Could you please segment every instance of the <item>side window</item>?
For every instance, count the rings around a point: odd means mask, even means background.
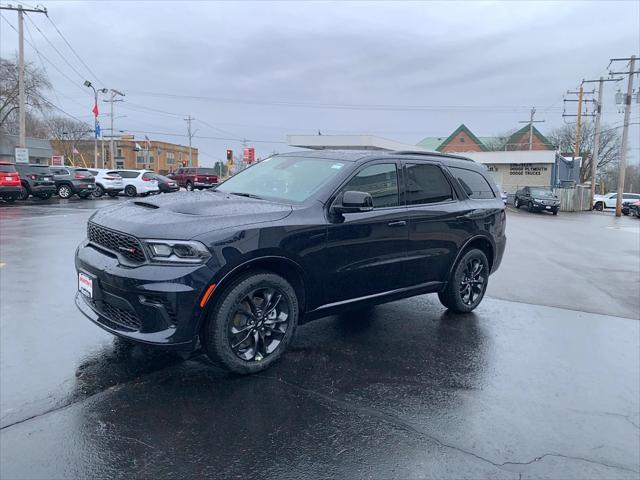
[[[490,185],[484,177],[480,173],[462,168],[450,167],[450,169],[453,174],[458,180],[471,199],[490,199],[496,197]]]
[[[89,171],[93,176],[97,176],[99,172],[96,170],[89,170]]]
[[[138,176],[138,172],[126,171],[121,171],[120,173],[121,177],[126,178],[134,178]]]
[[[377,164],[366,167],[353,177],[341,190],[341,192],[352,191],[358,191],[367,192],[372,196],[373,200],[374,208],[392,207],[399,205],[398,194],[398,185],[396,167],[394,162],[389,164]]]
[[[443,172],[437,165],[429,164],[407,164],[406,168],[407,176],[406,194],[407,198],[407,205],[415,205],[441,202],[453,199],[452,189]]]

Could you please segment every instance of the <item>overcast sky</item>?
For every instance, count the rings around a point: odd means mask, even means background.
[[[99,87],[115,88],[127,94],[116,109],[116,129],[155,139],[187,144],[185,115],[195,116],[193,145],[200,148],[203,165],[224,158],[226,147],[240,152],[243,138],[263,156],[273,151],[287,151],[286,133],[371,133],[414,145],[425,136],[446,136],[462,122],[479,136],[489,136],[522,127],[517,121],[528,119],[530,106],[537,107],[538,128],[544,133],[562,124],[563,93],[577,88],[581,79],[606,75],[610,57],[628,57],[640,51],[640,2],[393,2],[307,3],[299,2],[55,2],[43,2],[55,24],[93,73],[89,73],[42,14],[30,14],[25,37],[39,49],[54,89],[46,97],[70,114],[91,122],[92,93],[81,84],[85,76]],[[623,123],[614,101],[616,86],[610,83],[605,90],[604,122],[614,126]],[[17,50],[16,34],[3,19],[0,23],[0,55],[10,58]],[[630,157],[638,161],[640,127],[632,126]],[[37,29],[36,25],[78,71],[73,72]],[[33,47],[26,45],[26,60],[42,65]],[[101,104],[101,124],[108,128],[107,105]],[[1,11],[4,17],[16,27],[16,12]],[[640,123],[640,104],[633,104],[632,120]],[[69,77],[62,76],[47,60],[52,62]],[[231,140],[218,140],[204,137],[223,137]]]

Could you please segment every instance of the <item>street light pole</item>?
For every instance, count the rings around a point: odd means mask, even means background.
[[[98,122],[97,113],[98,93],[97,91],[90,81],[86,80],[85,79],[84,86],[92,88],[94,92],[94,106],[93,110],[94,116],[94,168],[98,168],[98,145],[97,130]]]

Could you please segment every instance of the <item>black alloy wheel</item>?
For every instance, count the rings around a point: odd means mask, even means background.
[[[20,191],[18,198],[23,201],[28,199],[30,194],[29,190],[26,186],[22,185]]]
[[[442,304],[449,309],[455,312],[462,313],[468,313],[475,309],[481,302],[487,289],[489,276],[489,266],[487,258],[483,251],[476,249],[472,249],[465,253],[457,264],[444,290],[438,293],[439,298]]]
[[[130,197],[134,197],[137,195],[137,191],[135,187],[132,185],[127,185],[125,188],[124,192],[126,196]]]
[[[254,373],[265,369],[282,356],[293,336],[298,323],[298,303],[295,289],[283,278],[270,272],[257,272],[243,275],[230,285],[217,300],[209,315],[201,337],[201,342],[209,357],[215,362],[235,373],[246,374]]]
[[[92,194],[95,198],[99,198],[103,196],[105,192],[101,185],[97,184],[96,184],[95,188]]]

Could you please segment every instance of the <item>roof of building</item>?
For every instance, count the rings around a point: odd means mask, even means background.
[[[443,148],[449,143],[454,140],[457,135],[464,132],[482,149],[480,150],[486,151],[487,149],[480,139],[467,127],[462,123],[458,128],[451,133],[440,145],[436,150],[440,150]]]
[[[360,134],[354,135],[287,135],[287,141],[290,146],[320,150],[324,149],[345,150],[381,150],[386,151],[409,150],[429,151],[428,149],[418,146],[406,144],[392,140],[372,135]]]
[[[507,145],[521,144],[523,143],[520,137],[524,134],[528,134],[530,127],[529,123],[519,130],[515,132],[511,135],[507,141]],[[545,145],[551,150],[555,150],[555,148],[551,141],[546,137],[534,126],[532,127],[533,135],[536,137]]]

